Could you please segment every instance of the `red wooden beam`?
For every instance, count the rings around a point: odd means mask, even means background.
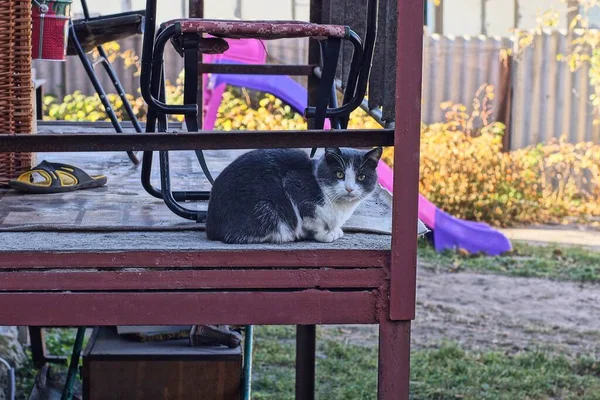
[[[410,376],[410,341],[411,321],[393,321],[380,319],[379,332],[379,341],[378,400],[409,400]]]
[[[0,293],[0,325],[78,326],[133,325],[244,324],[377,324],[380,294],[377,290],[370,291],[334,292],[314,290],[292,292],[193,292],[115,293],[111,292],[91,293]]]
[[[390,316],[392,320],[410,320],[415,318],[416,271],[416,260],[417,238],[414,230],[417,225],[418,204],[419,166],[421,111],[422,60],[424,0],[398,0],[397,60],[395,141],[394,170],[394,193],[399,194],[394,197],[393,231],[392,238],[390,306]]]
[[[29,291],[104,291],[135,290],[184,290],[213,289],[229,290],[236,289],[297,289],[316,288],[329,289],[352,288],[378,288],[385,282],[386,274],[383,269],[318,269],[308,270],[304,269],[280,270],[192,270],[155,271],[83,271],[63,272],[39,271],[33,272],[0,272],[0,292]]]
[[[0,252],[0,269],[95,268],[126,268],[130,267],[155,268],[187,267],[200,268],[216,268],[220,267],[235,268],[245,268],[249,267],[260,268],[287,268],[304,267],[319,268],[323,267],[340,268],[381,268],[389,265],[389,251],[379,250],[303,250],[297,251],[251,250],[243,251],[124,251],[102,252],[83,251],[63,252],[38,252],[34,251],[16,252]]]

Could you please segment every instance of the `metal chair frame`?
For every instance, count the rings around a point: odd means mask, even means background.
[[[201,34],[182,33],[175,24],[163,26],[156,32],[156,0],[147,0],[142,59],[141,88],[143,97],[148,105],[148,115],[146,132],[166,132],[168,128],[167,115],[184,115],[188,132],[199,132],[197,115],[199,111],[197,101],[199,62],[199,44],[201,47]],[[333,129],[346,129],[350,113],[360,106],[366,93],[377,33],[378,9],[378,0],[369,0],[367,19],[367,28],[364,42],[354,31],[350,31],[347,39],[331,38],[320,41],[322,50],[321,65],[322,74],[318,90],[319,95],[317,104],[307,107],[305,114],[307,118],[313,118],[315,129],[322,129],[326,118],[331,118]],[[142,167],[142,185],[148,193],[157,198],[163,199],[168,208],[178,216],[199,222],[204,222],[206,218],[206,211],[194,210],[184,207],[180,202],[195,201],[207,201],[210,197],[210,191],[172,191],[170,179],[169,154],[165,151],[159,151],[160,173],[160,188],[154,187],[150,180],[152,168],[153,152],[144,152]],[[165,46],[173,38],[182,44],[185,69],[184,90],[184,105],[167,105],[165,100],[163,58]],[[350,71],[341,106],[337,106],[335,83],[335,76],[342,40],[348,40],[353,46],[353,54]],[[205,176],[212,184],[213,180],[202,151],[195,151]]]
[[[99,58],[94,64],[90,61],[77,36],[75,29],[74,21],[70,21],[69,26],[70,33],[68,38],[74,48],[76,53],[82,64],[86,73],[99,97],[112,125],[117,133],[123,133],[124,131],[109,101],[105,91],[96,74],[94,67],[98,64],[102,64],[121,100],[126,113],[131,121],[136,132],[142,133],[143,130],[127,98],[123,87],[112,65],[108,59],[106,52],[101,45],[95,47],[99,54]],[[85,21],[93,20],[91,19],[86,0],[81,0],[82,7]],[[140,161],[134,152],[127,152],[130,159],[135,165],[139,165]],[[137,14],[143,14],[143,11],[136,11]],[[126,15],[132,13],[124,13],[118,15]],[[104,16],[105,18],[114,16]],[[104,18],[98,17],[97,20]]]

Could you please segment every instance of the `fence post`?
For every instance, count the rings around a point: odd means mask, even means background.
[[[499,103],[497,121],[503,123],[506,127],[502,142],[502,150],[505,152],[510,151],[511,147],[512,130],[511,128],[512,106],[513,86],[512,73],[513,55],[508,54],[502,58],[501,56],[499,74],[499,86],[498,95]]]

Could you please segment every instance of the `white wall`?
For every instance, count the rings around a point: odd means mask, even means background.
[[[491,36],[507,36],[511,34],[511,30],[514,28],[515,10],[515,2],[511,0],[487,0],[485,9],[486,17],[485,28],[486,26],[486,35]],[[536,0],[526,0],[529,1],[538,1]]]
[[[234,18],[237,2],[237,0],[221,0],[215,1],[205,0],[204,5],[204,13],[206,18],[225,19],[230,19]]]
[[[563,11],[558,28],[564,29],[568,26],[566,15],[566,5],[559,0],[443,0],[443,34],[458,36],[467,35],[472,36],[483,34],[490,36],[505,36],[510,35],[512,30],[516,28],[528,30],[536,27],[538,15],[552,8]],[[482,30],[482,18],[485,18],[485,29]],[[516,3],[518,7],[515,13]]]
[[[469,35],[473,36],[481,33],[482,0],[443,0],[443,33],[447,35]]]

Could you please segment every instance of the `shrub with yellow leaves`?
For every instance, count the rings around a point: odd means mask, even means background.
[[[600,217],[600,146],[589,143],[570,144],[564,138],[510,152],[502,152],[502,124],[494,123],[483,128],[477,137],[455,129],[453,124],[440,123],[421,127],[420,192],[438,206],[458,218],[486,222],[496,226],[509,226],[514,224],[575,222],[597,224]],[[382,159],[393,166],[393,148],[387,148]]]

